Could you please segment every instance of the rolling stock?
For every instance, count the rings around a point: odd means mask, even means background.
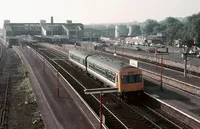
[[[144,88],[144,84],[142,76],[142,71],[139,69],[129,65],[119,60],[116,60],[105,57],[102,56],[97,54],[88,52],[81,50],[73,49],[75,50],[69,50],[69,60],[75,65],[79,67],[88,73],[101,81],[109,86],[109,87],[113,87],[118,89],[118,94],[122,96],[127,96],[140,93],[143,93]]]

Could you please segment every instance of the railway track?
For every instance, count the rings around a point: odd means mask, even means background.
[[[10,90],[11,80],[10,75],[9,73],[8,77],[1,77],[0,82],[0,102],[1,100],[0,107],[0,128],[5,129],[9,128],[8,127],[8,120],[9,104],[9,100]],[[2,61],[3,53],[3,46],[1,43],[0,48],[0,62]],[[2,76],[2,68],[0,68],[0,76]]]
[[[120,100],[114,96],[110,94],[106,94],[103,98],[103,105],[104,103],[103,113],[106,119],[105,120],[105,124],[110,128],[167,128],[183,128],[181,127],[180,127],[176,124],[149,108],[145,105],[138,102],[139,101],[134,101],[135,103],[128,104]],[[84,99],[93,109],[98,115],[99,111],[99,95],[85,95],[84,93],[84,89],[94,88],[101,87],[98,83],[94,81],[95,80],[86,76],[83,76],[83,71],[79,70],[75,70],[73,66],[71,66],[67,60],[61,60],[67,57],[64,57],[58,53],[51,50],[39,50],[37,45],[34,49],[44,56],[55,68],[59,68],[59,71],[78,92]],[[76,79],[74,78],[79,78],[79,82],[78,83]],[[60,60],[55,60],[58,59]],[[81,82],[81,87],[80,85]]]
[[[5,86],[4,95],[3,102],[0,109],[0,114],[1,112],[0,117],[0,124],[1,122],[0,128],[5,129],[9,128],[8,127],[8,121],[9,105],[9,99],[10,91],[11,81],[10,74],[6,80],[5,79],[5,84],[1,84],[1,87]]]

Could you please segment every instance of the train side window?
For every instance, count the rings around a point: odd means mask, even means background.
[[[108,70],[107,75],[107,77],[110,81],[111,79],[111,74]]]
[[[107,77],[108,74],[106,73],[108,72],[106,68],[105,71],[105,76]]]
[[[115,78],[115,82],[118,82],[118,75],[116,75]]]

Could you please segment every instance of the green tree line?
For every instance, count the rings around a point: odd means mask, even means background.
[[[200,47],[200,13],[183,18],[180,18],[168,17],[163,20],[158,22],[158,21],[151,19],[147,19],[145,22],[132,25],[132,32],[133,30],[132,36],[138,36],[143,34],[144,36],[155,35],[158,33],[162,33],[163,36],[165,36],[167,42],[171,43],[175,40],[180,39],[184,42],[190,46],[194,44],[194,41],[198,47],[199,45]],[[87,36],[105,36],[114,37],[115,33],[115,29],[114,25],[109,26],[111,27],[105,27],[107,26],[99,25],[101,26],[91,27],[86,27],[84,31],[86,37]],[[127,29],[127,33],[128,35],[128,31]]]

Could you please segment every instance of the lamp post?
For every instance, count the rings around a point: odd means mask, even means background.
[[[37,52],[36,50],[35,57],[35,62],[37,62]]]
[[[160,71],[160,87],[161,91],[163,88],[163,84],[162,86],[163,82],[162,76],[163,74],[163,55],[169,55],[169,53],[163,52],[161,53],[156,53],[155,52],[156,58],[158,54],[159,55],[162,57],[160,58],[161,60],[160,64],[161,62]]]
[[[99,113],[100,121],[100,129],[102,129],[102,119],[103,109],[102,106],[103,105],[102,101],[103,103],[102,99],[103,99],[102,95],[105,93],[113,93],[118,91],[118,89],[116,88],[98,88],[94,89],[86,89],[84,90],[85,94],[100,94],[100,115]]]
[[[103,114],[102,109],[102,92],[100,92],[100,129],[102,129],[102,112]]]
[[[156,70],[157,68],[157,53],[156,55]]]
[[[43,58],[43,73],[45,76],[45,58]]]
[[[57,73],[57,79],[56,77],[57,81],[57,85],[56,92],[58,99],[59,97],[59,68],[58,66]]]

